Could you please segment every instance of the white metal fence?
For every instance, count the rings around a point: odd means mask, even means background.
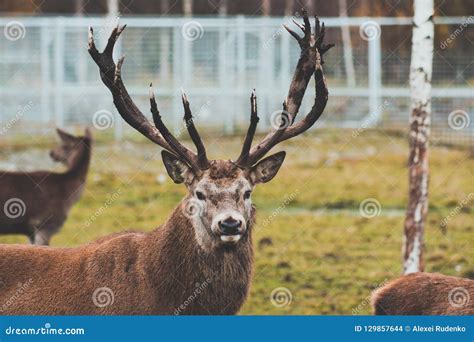
[[[241,17],[219,18],[150,18],[126,17],[119,20],[128,26],[118,42],[116,54],[126,56],[123,68],[124,80],[132,96],[144,113],[148,113],[148,83],[153,81],[160,109],[169,125],[179,126],[183,110],[180,101],[180,88],[186,89],[194,112],[200,125],[219,126],[231,133],[235,126],[246,123],[249,115],[249,95],[252,88],[257,88],[259,112],[262,119],[262,129],[271,124],[271,114],[281,108],[300,51],[291,36],[284,31],[282,24],[291,24],[291,18],[253,18]],[[118,139],[122,136],[123,124],[116,114],[110,95],[99,79],[97,68],[87,53],[87,26],[94,26],[98,47],[103,47],[112,27],[116,25],[116,18],[33,17],[29,18],[6,17],[0,19],[0,114],[0,134],[26,129],[77,124],[93,125],[101,129],[113,129]],[[337,46],[327,54],[325,68],[330,90],[330,98],[322,125],[362,128],[376,125],[386,127],[406,127],[410,110],[408,77],[410,56],[411,18],[323,18],[328,30],[327,41],[336,42]],[[435,41],[433,88],[433,134],[446,137],[452,142],[472,142],[473,133],[472,114],[474,105],[473,91],[468,82],[474,78],[472,67],[472,52],[450,49],[456,39],[462,39],[474,22],[471,18],[445,18],[436,18],[436,24],[448,26],[451,41]],[[344,49],[340,39],[344,24],[352,29],[352,50]],[[393,29],[407,28],[394,38],[392,33],[390,46],[386,47],[384,39]],[[309,109],[314,95],[308,91],[301,112]],[[354,74],[346,72],[349,66],[353,66]]]

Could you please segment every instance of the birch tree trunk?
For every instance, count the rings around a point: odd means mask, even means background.
[[[405,221],[404,232],[405,236],[404,247],[404,260],[403,264],[404,274],[423,271],[423,242],[424,228],[428,207],[428,180],[429,176],[428,153],[428,142],[430,131],[431,101],[431,88],[434,28],[433,19],[433,0],[414,0],[414,15],[410,72],[411,106],[409,141],[410,150],[408,163],[409,173],[409,198]]]

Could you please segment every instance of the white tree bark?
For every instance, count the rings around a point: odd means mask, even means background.
[[[410,75],[411,101],[410,131],[409,135],[410,151],[408,164],[409,170],[409,200],[406,215],[404,231],[405,235],[404,248],[404,260],[403,264],[404,274],[423,271],[423,242],[424,228],[428,207],[428,180],[429,176],[428,153],[428,142],[430,131],[431,103],[431,87],[434,31],[433,17],[434,9],[433,0],[414,0],[414,13]]]

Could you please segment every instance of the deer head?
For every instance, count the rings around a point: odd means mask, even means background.
[[[72,135],[63,130],[57,128],[56,130],[58,135],[60,138],[60,144],[56,147],[50,151],[50,156],[54,161],[59,162],[69,167],[71,166],[79,155],[81,151],[82,146],[82,142],[85,138],[91,140],[92,138],[89,128],[86,128],[85,132],[85,136],[81,137]]]
[[[115,63],[112,56],[114,44],[126,26],[117,26],[112,32],[102,53],[95,46],[92,28],[89,28],[89,53],[99,68],[102,81],[111,91],[116,108],[122,117],[133,127],[150,140],[163,148],[162,155],[164,164],[169,175],[175,183],[184,183],[190,193],[183,202],[184,210],[190,213],[198,242],[203,246],[236,245],[247,233],[252,220],[254,210],[251,203],[251,192],[257,184],[270,181],[277,173],[285,157],[285,152],[280,152],[262,159],[275,145],[302,133],[311,127],[318,119],[324,110],[328,97],[328,91],[322,67],[322,55],[334,45],[323,45],[325,31],[324,24],[320,26],[319,20],[315,17],[315,29],[312,33],[307,13],[303,11],[304,25],[294,22],[302,29],[304,36],[300,36],[285,26],[289,33],[297,39],[301,49],[301,53],[281,114],[279,127],[267,134],[261,142],[252,147],[252,143],[259,120],[255,92],[250,97],[251,109],[250,124],[240,155],[234,160],[209,160],[203,143],[195,126],[187,96],[183,92],[184,120],[189,134],[196,148],[196,153],[180,143],[170,132],[163,122],[150,83],[150,107],[154,125],[147,119],[133,102],[122,80],[121,72],[124,56]],[[312,109],[301,121],[294,122],[308,84],[314,73],[316,88],[316,97]]]

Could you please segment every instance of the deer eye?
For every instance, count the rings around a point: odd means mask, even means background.
[[[205,195],[200,191],[196,191],[196,197],[200,200],[205,200]]]
[[[251,195],[251,191],[250,190],[246,190],[248,191],[245,191],[244,195],[244,199],[249,199]]]

